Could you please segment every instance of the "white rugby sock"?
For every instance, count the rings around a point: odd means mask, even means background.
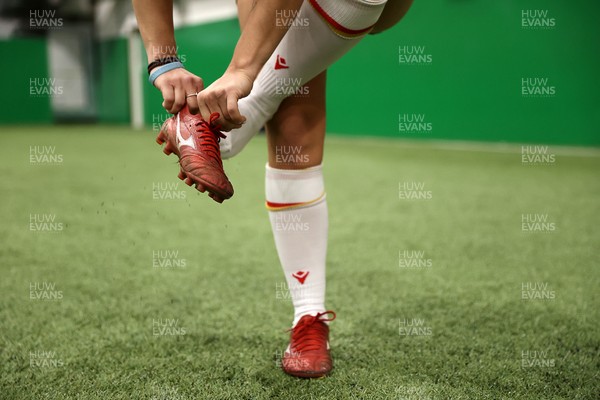
[[[282,100],[289,96],[340,58],[359,42],[377,21],[382,12],[387,0],[307,0],[302,5],[296,18],[297,24],[291,26],[257,77],[250,95],[238,102],[240,113],[248,118],[243,126],[228,133],[227,138],[221,141],[221,154],[223,158],[229,158],[238,154],[267,121],[273,116]]]
[[[293,327],[303,315],[314,315],[325,310],[325,279],[328,225],[328,214],[325,196],[322,169],[321,165],[301,170],[282,170],[266,166],[266,202],[279,259],[283,268],[294,307]]]

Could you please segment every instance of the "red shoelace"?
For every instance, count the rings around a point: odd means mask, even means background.
[[[334,311],[325,311],[314,316],[302,317],[295,327],[290,329],[292,336],[291,340],[294,345],[293,352],[301,353],[305,351],[320,350],[323,344],[327,342],[328,327],[324,322],[332,321],[337,317]],[[331,318],[320,318],[326,315],[331,315]]]
[[[216,112],[211,114],[208,122],[203,119],[195,124],[197,127],[196,131],[200,134],[199,137],[201,140],[200,145],[203,151],[212,155],[212,157],[218,160],[222,166],[220,154],[220,149],[218,144],[221,138],[226,138],[226,135],[221,132],[221,126],[214,122],[219,118],[220,114]]]

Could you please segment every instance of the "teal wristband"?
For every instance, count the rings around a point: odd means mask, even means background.
[[[180,68],[184,68],[183,64],[180,62],[173,62],[166,64],[155,69],[151,74],[148,79],[151,84],[154,85],[154,81],[161,75],[174,69]]]

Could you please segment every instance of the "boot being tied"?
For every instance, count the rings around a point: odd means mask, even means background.
[[[196,189],[202,192],[207,192],[212,199],[220,203],[232,197],[234,193],[233,187],[224,171],[219,148],[220,139],[227,137],[220,130],[220,126],[214,122],[220,117],[218,113],[211,114],[209,122],[205,121],[200,115],[191,114],[187,106],[177,114],[165,121],[155,141],[160,144],[166,143],[162,151],[169,156],[173,152],[179,157],[180,169],[179,177],[189,186],[195,185]]]

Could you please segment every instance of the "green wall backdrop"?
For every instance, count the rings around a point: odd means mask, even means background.
[[[426,138],[584,145],[600,146],[600,85],[598,77],[600,58],[597,42],[600,37],[600,24],[595,20],[600,11],[600,1],[586,0],[575,5],[558,0],[535,0],[492,2],[480,0],[417,0],[403,22],[387,32],[368,37],[330,69],[328,76],[328,131],[342,134],[418,138]],[[0,114],[0,122],[50,122],[51,116],[48,99],[28,97],[28,76],[47,76],[47,64],[44,40],[38,39],[0,41],[0,52],[12,55],[1,59],[4,106]],[[233,19],[199,26],[181,28],[176,31],[179,51],[188,69],[203,77],[206,85],[214,81],[227,66],[239,34],[238,22]],[[125,38],[98,42],[95,50],[99,61],[95,86],[99,109],[99,120],[103,122],[125,122],[129,120],[127,62],[127,48]],[[144,81],[145,120],[149,127],[168,116],[161,106],[160,93],[148,84],[146,71],[140,71],[139,77]],[[522,26],[522,10],[535,10],[553,21],[554,26],[535,29]],[[552,87],[552,96],[522,96],[522,79],[548,80],[542,88]],[[422,52],[421,62],[410,64],[400,62],[400,50],[410,53],[415,48]],[[405,124],[415,119],[423,123],[415,129]],[[10,60],[15,58],[29,61],[16,64]],[[400,130],[400,122],[409,130]]]
[[[49,96],[35,96],[30,93],[30,79],[42,79],[49,78],[46,42],[45,38],[0,40],[0,81],[2,89],[2,106],[0,110],[0,123],[49,123],[54,121]],[[98,106],[99,119],[104,122],[130,123],[127,62],[127,43],[125,39],[114,39],[98,42],[95,49],[96,69],[95,93]]]
[[[52,116],[49,97],[41,96],[32,95],[30,91],[30,79],[41,79],[48,78],[48,66],[45,40],[41,38],[29,38],[25,39],[13,39],[0,42],[0,81],[2,104],[0,108],[0,123],[48,123],[52,121]]]
[[[96,58],[98,61],[96,74],[95,91],[98,107],[99,119],[104,122],[117,123],[129,123],[130,118],[129,99],[129,83],[127,59],[127,41],[124,39],[113,39],[99,42],[96,47]]]
[[[329,131],[355,134],[374,134],[391,136],[600,145],[600,86],[598,76],[600,69],[600,55],[598,50],[600,2],[593,0],[574,3],[557,0],[489,1],[447,0],[423,1],[417,0],[405,19],[390,31],[365,39],[348,56],[332,67],[329,76]],[[548,78],[548,86],[555,86],[555,96],[547,98],[530,98],[521,96],[521,79],[530,77]],[[526,29],[521,26],[522,9],[548,11],[547,17],[556,19],[553,29]],[[399,132],[399,114],[425,114],[425,121],[431,122],[431,130],[414,133]],[[433,62],[417,65],[399,64],[399,46],[424,46],[424,54],[430,54]]]

